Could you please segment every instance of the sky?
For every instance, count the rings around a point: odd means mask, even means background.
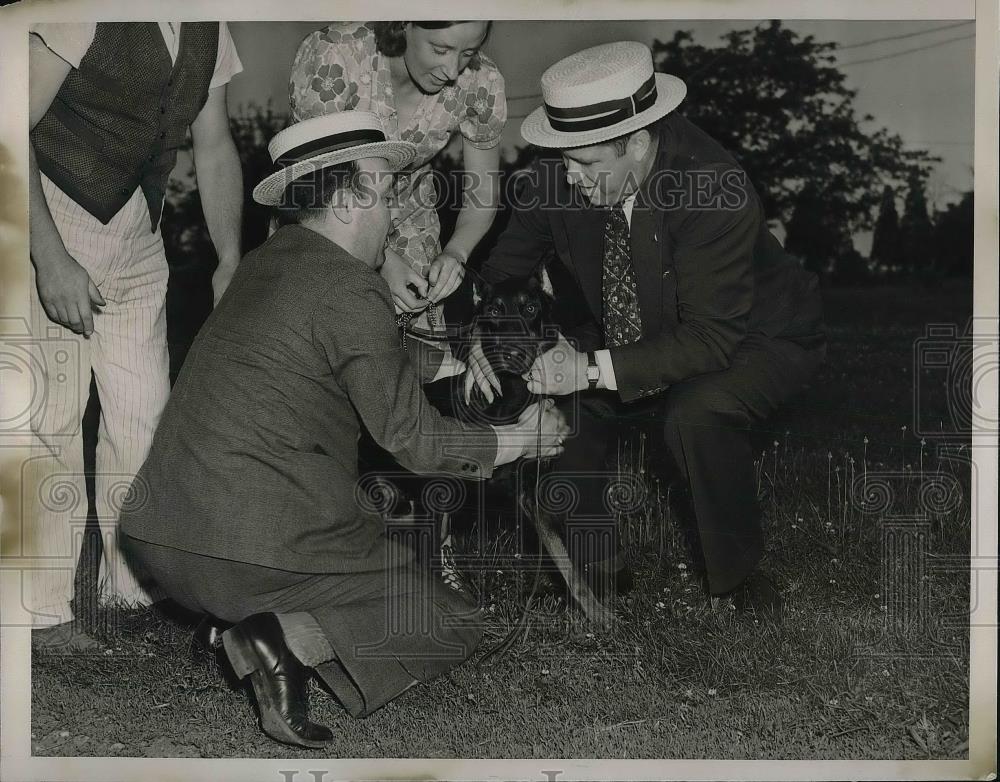
[[[838,54],[850,88],[857,90],[855,105],[858,115],[873,114],[872,127],[883,126],[900,135],[908,146],[927,149],[941,158],[928,182],[928,196],[937,207],[956,200],[961,192],[972,188],[974,112],[974,26],[950,20],[926,21],[783,20],[784,25],[802,35],[848,47]],[[524,143],[519,134],[521,118],[541,103],[538,97],[540,75],[549,65],[574,51],[604,42],[629,39],[651,44],[654,39],[667,40],[679,29],[689,30],[697,43],[714,47],[728,30],[751,28],[762,20],[561,21],[496,21],[486,49],[505,77],[510,117],[501,142],[505,155]],[[277,111],[287,112],[287,79],[297,46],[305,36],[323,24],[315,22],[229,22],[245,69],[230,85],[229,99],[232,110],[251,102],[263,104],[270,100]],[[865,251],[871,237],[859,236],[858,248]]]

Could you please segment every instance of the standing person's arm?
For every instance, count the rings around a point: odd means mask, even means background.
[[[87,272],[68,252],[54,222],[42,189],[41,177],[33,146],[29,144],[29,191],[30,253],[35,269],[39,298],[48,317],[54,322],[89,337],[93,332],[93,306],[103,306],[105,301]],[[48,111],[72,66],[48,47],[38,35],[29,36],[29,119],[32,130]]]
[[[461,283],[465,273],[465,265],[475,248],[489,230],[495,217],[499,196],[500,141],[507,119],[507,108],[504,78],[494,63],[481,54],[478,65],[471,73],[470,82],[458,96],[469,109],[458,124],[463,140],[463,206],[458,216],[454,232],[447,244],[431,265],[427,276],[432,288],[428,292],[428,299],[439,301],[450,295]]]
[[[483,149],[473,145],[466,139],[464,143],[463,154],[465,173],[465,189],[463,193],[463,206],[458,216],[454,232],[448,243],[430,267],[428,279],[431,285],[427,298],[433,301],[440,301],[450,295],[463,280],[467,261],[474,249],[489,230],[495,218],[499,193],[499,169],[500,153],[499,146]]]
[[[195,166],[204,214],[210,235],[216,250],[219,262],[212,281],[214,298],[216,305],[229,283],[241,257],[240,245],[243,201],[243,184],[240,160],[230,129],[226,100],[227,88],[225,84],[210,90],[207,100],[191,127]]]

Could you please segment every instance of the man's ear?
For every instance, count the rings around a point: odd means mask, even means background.
[[[339,221],[346,225],[353,222],[354,214],[356,207],[356,201],[353,193],[349,188],[345,188],[335,194],[333,200],[328,208]]]
[[[641,159],[647,152],[651,144],[652,136],[647,128],[642,128],[632,134],[628,140],[626,147],[634,159]]]

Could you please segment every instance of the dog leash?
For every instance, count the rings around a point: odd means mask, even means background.
[[[396,317],[396,324],[400,331],[400,343],[404,351],[409,350],[406,337],[408,333],[421,338],[436,341],[443,341],[447,339],[447,334],[443,335],[435,331],[430,331],[414,328],[411,324],[412,320],[417,317],[417,313],[411,312],[400,312]],[[430,302],[426,309],[428,320],[431,326],[435,328],[440,325],[440,314],[436,302]]]
[[[518,635],[526,628],[531,606],[540,584],[541,567],[544,554],[540,551],[536,560],[531,589],[527,598],[519,620],[496,646],[485,653],[475,664],[478,667],[501,652],[508,650],[513,644]],[[534,491],[534,505],[531,512],[537,513],[539,504],[541,467],[542,460],[539,455],[535,470]],[[540,455],[542,438],[541,427],[543,411],[542,406],[543,402],[539,401],[536,431],[536,453]]]

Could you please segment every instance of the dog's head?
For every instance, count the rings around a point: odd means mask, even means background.
[[[537,357],[556,344],[557,332],[551,321],[552,299],[536,277],[512,278],[491,285],[483,283],[478,292],[480,298],[476,322],[484,353],[496,372],[503,372],[520,375],[526,373]]]

